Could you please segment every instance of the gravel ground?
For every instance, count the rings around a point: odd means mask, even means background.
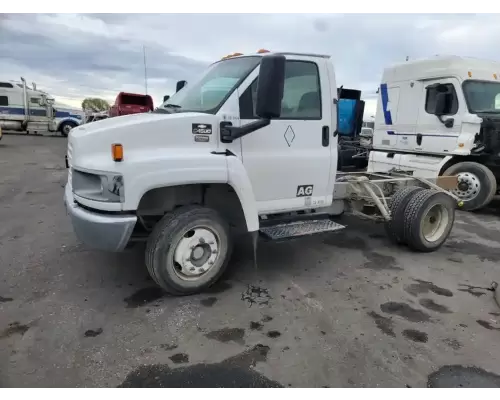
[[[64,166],[65,138],[5,135],[0,144],[0,387],[143,387],[147,386],[204,387],[211,386],[242,387],[368,387],[485,386],[500,387],[500,314],[489,288],[493,281],[500,281],[500,206],[479,214],[459,212],[452,235],[444,247],[434,254],[416,254],[388,244],[381,226],[348,219],[346,231],[281,243],[259,243],[257,268],[247,243],[239,243],[226,278],[205,294],[179,298],[166,297],[146,275],[142,245],[119,255],[88,250],[75,239],[62,199],[66,172]]]

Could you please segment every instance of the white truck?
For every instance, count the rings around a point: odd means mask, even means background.
[[[261,52],[255,54],[227,57],[211,65],[199,81],[186,85],[153,112],[112,118],[75,127],[69,134],[66,161],[69,170],[64,199],[76,236],[89,247],[110,251],[121,251],[135,241],[147,241],[145,260],[149,273],[156,283],[173,295],[184,295],[203,291],[220,277],[230,259],[233,237],[241,233],[250,233],[256,245],[258,235],[274,240],[333,231],[345,228],[334,220],[345,211],[384,222],[388,235],[394,242],[406,244],[413,250],[427,252],[436,250],[444,243],[453,226],[456,198],[445,191],[456,184],[456,176],[430,181],[394,174],[338,173],[337,89],[333,64],[328,56],[307,54]],[[226,92],[221,96],[221,85],[214,85],[222,79],[232,85],[224,85]],[[209,97],[206,87],[216,87],[217,94]]]
[[[497,193],[500,180],[500,63],[456,56],[437,56],[432,58],[401,63],[385,69],[379,91],[379,96],[373,137],[372,150],[369,155],[368,172],[387,172],[393,170],[400,170],[417,177],[430,178],[457,174],[459,183],[453,193],[463,201],[463,210],[475,210],[485,207]]]
[[[5,131],[18,131],[30,133],[36,133],[41,131],[58,132],[63,136],[67,136],[70,130],[74,127],[79,125],[83,120],[83,112],[79,112],[61,105],[55,105],[55,99],[47,93],[38,89],[34,81],[31,87],[28,86],[26,80],[21,77],[21,82],[9,81],[0,81],[0,126]]]

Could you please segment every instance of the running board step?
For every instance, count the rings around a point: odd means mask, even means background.
[[[296,222],[280,224],[268,227],[262,227],[260,231],[266,238],[273,240],[277,240],[321,233],[336,231],[346,227],[328,219],[321,219],[319,220],[295,221]]]

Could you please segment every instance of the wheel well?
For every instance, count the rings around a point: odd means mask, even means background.
[[[439,176],[440,176],[449,168],[453,165],[463,162],[475,162],[481,164],[483,163],[483,161],[480,157],[474,156],[463,156],[459,157],[454,157],[447,161],[440,170],[439,172]]]
[[[72,125],[74,127],[76,127],[78,124],[75,122],[71,120],[64,120],[59,123],[58,130],[61,130],[62,128],[65,124]]]
[[[163,187],[150,190],[143,195],[139,203],[137,214],[140,218],[147,229],[152,226],[167,213],[182,206],[191,205],[203,205],[211,208],[219,212],[228,222],[232,229],[239,231],[246,231],[246,222],[241,203],[234,189],[228,184],[193,184],[168,187]]]

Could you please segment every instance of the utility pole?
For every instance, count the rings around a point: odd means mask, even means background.
[[[148,94],[147,77],[147,69],[146,58],[146,54],[145,45],[143,45],[143,49],[144,65],[144,72],[145,88],[145,92],[146,96]]]

